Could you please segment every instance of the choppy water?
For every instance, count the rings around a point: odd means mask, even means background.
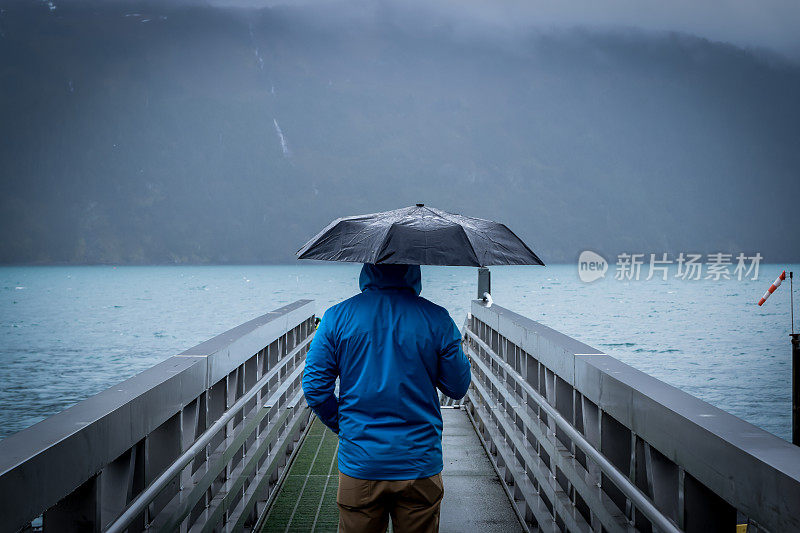
[[[133,267],[0,267],[0,436],[7,436],[96,393],[214,335],[272,309],[300,298],[316,299],[319,315],[329,305],[356,293],[358,265],[297,265],[289,266]],[[496,303],[544,323],[782,437],[789,439],[791,374],[788,280],[761,309],[755,303],[784,266],[762,265],[760,280],[686,281],[677,279],[621,282],[610,277],[587,285],[579,281],[575,265],[493,268],[493,295]],[[476,269],[452,267],[423,267],[423,296],[447,307],[460,326],[476,290]]]

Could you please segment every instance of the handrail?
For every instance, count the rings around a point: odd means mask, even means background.
[[[226,449],[216,460],[213,467],[207,466],[202,478],[196,482],[186,498],[182,500],[176,511],[163,524],[159,523],[158,526],[166,531],[179,528],[180,524],[186,517],[202,495],[207,491],[212,480],[218,477],[230,459],[231,450],[236,450],[241,443],[251,435],[256,426],[277,404],[274,399],[281,396],[288,390],[291,382],[287,381],[274,392],[266,404],[262,406],[263,412],[256,415],[253,421],[248,424],[251,428],[243,427]],[[270,429],[266,432],[266,437],[273,438],[281,427],[290,417],[290,411],[294,409],[302,398],[302,390],[299,390],[286,406],[285,411],[269,422]],[[265,435],[263,432],[259,437],[263,439]]]
[[[745,522],[761,531],[800,531],[800,448],[552,328],[497,305],[490,308],[482,301],[473,299],[464,334],[465,350],[473,364],[473,383],[466,408],[472,424],[490,446],[490,458],[502,481],[514,495],[512,502],[532,526],[585,530],[581,518],[594,529],[600,526],[609,531],[662,530],[637,495],[630,492],[627,480],[676,527],[690,532],[718,528],[731,529]],[[619,476],[608,470],[606,462],[617,469]]]
[[[146,508],[158,495],[194,458],[212,439],[216,434],[224,428],[231,419],[243,409],[280,370],[282,366],[277,365],[271,371],[266,374],[245,394],[215,422],[207,430],[160,475],[130,503],[124,512],[106,529],[106,533],[122,533]],[[289,361],[314,338],[313,332],[299,343],[290,353],[283,357],[281,361]],[[303,366],[298,366],[284,383],[291,383],[302,372]],[[280,395],[283,391],[277,390],[266,403],[272,402],[274,397]]]
[[[273,477],[286,469],[285,457],[275,450],[292,451],[293,444],[308,424],[309,410],[304,402],[297,403],[290,419],[275,430],[278,409],[288,405],[299,387],[299,377],[292,381],[272,409],[260,409],[266,399],[303,360],[310,344],[302,342],[314,331],[314,303],[310,300],[298,300],[261,315],[213,337],[20,432],[0,440],[0,532],[9,533],[41,525],[43,531],[102,530],[117,519],[129,505],[183,453],[266,374],[272,376],[269,383],[260,386],[261,394],[251,398],[184,470],[167,485],[128,529],[159,527],[190,498],[191,488],[207,481],[203,476],[214,468],[222,457],[229,459],[222,472],[210,485],[206,500],[191,508],[180,527],[201,529],[217,518],[216,509],[225,509],[225,519],[250,523],[262,508],[261,502],[275,489]],[[242,455],[259,459],[256,471],[239,480]],[[228,492],[241,481],[240,494]],[[250,433],[244,440],[237,437],[244,433]]]
[[[276,490],[271,492],[267,500],[264,502],[263,507],[266,511],[261,514],[251,530],[254,532],[261,531],[269,515],[269,511],[277,498],[279,491]],[[279,487],[282,485],[289,474],[289,468],[283,470],[275,481],[275,485]],[[297,446],[291,453],[287,461],[287,464],[292,464],[301,448],[301,446]],[[308,424],[299,439],[302,443],[309,432],[311,428],[311,424]],[[298,394],[302,395],[305,394],[301,390]]]
[[[0,442],[0,533],[11,533],[40,526],[43,531],[123,530],[207,530],[220,527],[239,529],[250,526],[264,510],[263,504],[278,488],[274,482],[287,470],[288,460],[310,420],[310,410],[304,400],[300,384],[303,363],[314,332],[314,303],[310,300],[298,300],[229,329]]]
[[[526,381],[520,378],[516,370],[503,360],[481,339],[473,332],[466,327],[465,332],[473,340],[519,384],[525,391],[555,422],[582,451],[598,464],[600,468],[612,481],[634,504],[637,508],[663,532],[680,533],[680,529],[667,517],[660,512],[645,494],[641,491],[601,453],[584,438],[582,434],[578,431]],[[474,359],[482,368],[483,372],[488,374],[492,373],[478,357]],[[470,346],[469,350],[475,353]]]

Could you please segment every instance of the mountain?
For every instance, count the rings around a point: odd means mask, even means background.
[[[760,252],[767,261],[799,261],[800,123],[800,66],[776,55],[682,34],[628,30],[536,29],[503,35],[488,28],[465,29],[443,16],[422,18],[410,8],[388,3],[333,3],[256,9],[123,1],[47,3],[11,0],[0,11],[0,263],[252,263],[292,261],[294,252],[334,217],[424,203],[455,212],[500,220],[529,242],[546,262],[574,261],[584,248],[612,255],[621,252]]]

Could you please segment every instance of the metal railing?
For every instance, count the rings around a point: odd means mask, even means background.
[[[473,383],[468,394],[468,412],[518,514],[529,530],[586,532],[593,531],[687,531],[691,532],[734,531],[736,524],[748,523],[748,531],[800,531],[800,449],[785,441],[554,330],[498,306],[474,300],[465,329],[465,344],[473,369]]]
[[[37,526],[46,531],[140,531],[147,529],[170,531],[242,531],[252,527],[273,497],[299,440],[308,426],[311,414],[303,398],[300,382],[306,353],[315,329],[313,302],[303,299],[234,328],[0,442],[0,531],[12,532]]]

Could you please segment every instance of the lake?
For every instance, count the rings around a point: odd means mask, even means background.
[[[210,337],[261,314],[301,298],[315,299],[319,316],[329,306],[356,293],[359,264],[260,266],[155,266],[133,267],[85,266],[0,267],[0,438],[19,431]],[[492,268],[492,288],[495,303],[559,330],[783,438],[790,439],[791,354],[790,350],[789,279],[777,290],[762,308],[755,304],[783,268],[799,270],[796,266],[761,265],[759,280],[677,280],[672,270],[668,279],[625,281],[614,279],[613,264],[606,277],[591,283],[580,282],[576,265]],[[477,269],[462,267],[423,267],[423,296],[447,308],[460,327],[476,292]]]

